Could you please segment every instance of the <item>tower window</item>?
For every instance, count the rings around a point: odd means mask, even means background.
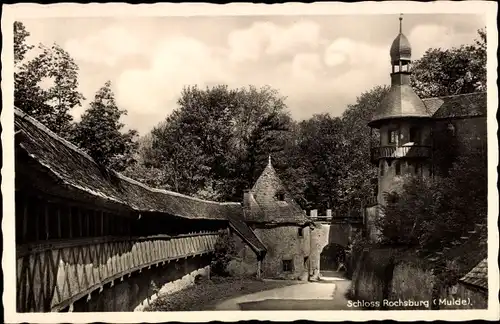
[[[451,136],[455,136],[456,132],[456,129],[454,125],[450,122],[447,126],[447,130]]]
[[[303,237],[303,229],[304,228],[300,227],[298,229],[298,235],[299,237]]]
[[[410,142],[418,143],[419,141],[419,132],[418,128],[414,127],[410,128]]]
[[[401,173],[401,166],[398,160],[397,162],[396,160],[395,165],[395,173],[396,175],[400,175]]]
[[[282,264],[283,272],[292,272],[293,270],[293,264],[292,260],[288,259],[289,260],[282,260]]]
[[[420,175],[422,168],[421,170],[421,166],[420,163],[416,163],[418,164],[415,164],[415,173],[416,175]]]
[[[380,168],[380,175],[383,176],[384,174],[385,168],[384,161],[381,161]]]
[[[276,195],[276,199],[279,201],[284,201],[285,199],[285,194],[282,192],[278,192]]]
[[[398,135],[397,137],[398,134],[397,130],[392,130],[390,131],[389,132],[389,142],[390,144],[394,144],[397,143],[397,139]]]

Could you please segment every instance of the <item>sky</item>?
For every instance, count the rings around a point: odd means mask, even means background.
[[[399,15],[384,15],[272,16],[222,16],[99,18],[42,18],[21,20],[31,35],[26,39],[29,44],[59,44],[72,56],[79,67],[79,89],[87,99],[82,105],[71,112],[77,121],[99,88],[110,80],[119,108],[129,111],[122,121],[130,128],[137,129],[143,136],[177,108],[177,101],[183,87],[187,85],[209,86],[217,84],[226,84],[232,87],[270,85],[287,98],[286,103],[294,120],[306,119],[317,113],[328,113],[339,117],[349,104],[354,104],[358,95],[376,86],[390,83],[389,47],[399,31]],[[403,31],[412,45],[412,59],[419,59],[428,48],[447,48],[472,43],[477,36],[477,30],[486,26],[485,17],[471,14],[428,14],[412,15],[406,14],[403,21]]]

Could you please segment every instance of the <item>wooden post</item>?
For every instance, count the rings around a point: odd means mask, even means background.
[[[73,208],[72,209],[70,205],[69,210],[69,238],[72,238],[73,236],[72,230],[73,214],[72,212]]]
[[[81,214],[82,212],[80,208],[77,208],[78,219],[79,225],[79,236],[82,237],[83,235],[83,231],[82,216]]]
[[[61,239],[62,237],[61,220],[60,206],[58,203],[57,208],[57,214],[58,230],[58,238]]]
[[[35,227],[36,231],[35,235],[36,237],[36,241],[39,241],[39,236],[40,228],[39,224],[40,222],[39,220],[40,216],[40,212],[38,208],[35,208],[36,212],[35,210],[36,217],[35,221],[36,221]],[[38,207],[40,207],[36,202],[36,200],[34,200],[34,205]]]
[[[100,236],[103,236],[104,234],[104,215],[103,211],[100,211]]]
[[[258,259],[257,270],[257,279],[261,279],[261,261],[262,260]]]
[[[26,243],[27,238],[27,234],[28,228],[27,230],[28,220],[28,205],[26,197],[23,197],[23,232],[22,236],[23,240],[22,239],[23,243]]]

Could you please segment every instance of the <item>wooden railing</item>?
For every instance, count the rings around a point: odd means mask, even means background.
[[[45,244],[18,246],[17,251],[17,306],[18,312],[36,312],[59,311],[71,306],[76,301],[107,284],[113,285],[114,280],[123,280],[124,276],[129,276],[134,272],[160,265],[170,261],[213,252],[219,234],[215,232],[206,232],[172,237],[166,235],[153,237],[104,237],[71,241],[52,242]]]
[[[431,147],[429,146],[407,145],[409,146],[383,146],[375,147],[371,148],[371,161],[376,164],[380,158],[392,158],[413,157],[417,157],[426,158],[430,157],[431,153]]]

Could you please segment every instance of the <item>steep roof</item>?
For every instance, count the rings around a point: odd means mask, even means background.
[[[471,117],[480,116],[486,116],[487,110],[487,92],[475,92],[477,93],[472,93],[439,97],[431,98],[427,98],[422,100],[426,106],[428,114],[434,118],[444,119],[449,118]]]
[[[396,84],[394,80],[389,91],[384,97],[376,109],[369,124],[374,125],[383,120],[395,118],[406,118],[410,117],[415,118],[427,118],[429,117],[427,109],[423,102],[414,91],[410,84]],[[399,75],[392,75],[393,80],[399,77],[404,77]],[[409,80],[409,76],[406,76]]]
[[[234,213],[228,214],[229,221],[232,228],[237,232],[240,237],[244,239],[255,252],[260,255],[264,254],[267,250],[265,246],[262,241],[258,238],[251,228],[245,223],[243,216],[242,210],[240,208],[239,213]]]
[[[255,222],[274,223],[288,223],[307,224],[309,220],[300,207],[292,198],[279,178],[270,161],[250,191],[250,206],[244,206],[245,221]],[[278,194],[282,194],[284,199],[280,201],[277,197]]]
[[[98,200],[110,201],[139,212],[158,212],[184,218],[197,219],[227,220],[229,215],[236,212],[241,214],[241,205],[237,203],[224,203],[202,200],[166,190],[154,189],[120,174],[97,165],[91,157],[75,146],[52,132],[40,123],[19,110],[15,108],[15,123],[16,131],[22,135],[17,138],[16,144],[49,173],[65,185],[71,187],[77,191],[93,196]]]
[[[461,282],[475,286],[483,289],[488,291],[488,270],[487,257],[478,264],[468,273],[460,279],[460,283]]]

